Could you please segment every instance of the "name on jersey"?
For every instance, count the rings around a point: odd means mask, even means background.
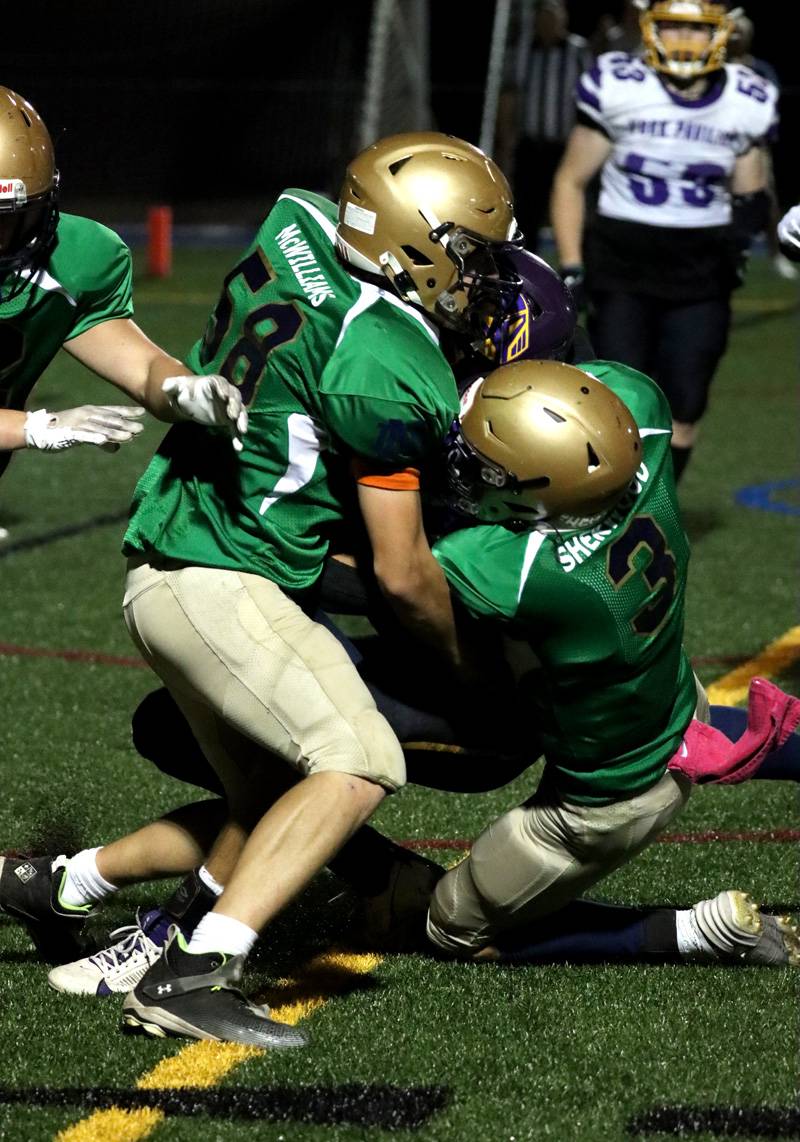
[[[557,558],[564,572],[570,572],[583,563],[612,533],[617,526],[625,519],[650,476],[649,469],[642,463],[631,486],[604,521],[606,525],[601,529],[571,537],[556,549]]]
[[[293,223],[282,230],[276,235],[276,240],[303,291],[313,307],[318,307],[328,298],[335,298],[335,292],[320,269],[315,257],[297,224]]]
[[[627,129],[630,134],[656,138],[674,139],[681,141],[699,142],[714,146],[730,147],[736,143],[740,136],[736,130],[721,130],[709,124],[678,119],[674,120],[653,120],[637,119],[628,121]]]

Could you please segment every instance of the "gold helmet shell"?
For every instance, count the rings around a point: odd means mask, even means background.
[[[449,440],[448,477],[458,506],[486,522],[528,524],[544,521],[566,528],[591,526],[611,510],[630,485],[643,456],[639,430],[628,408],[610,388],[578,367],[555,361],[525,361],[503,366],[476,382],[463,398],[459,426]]]
[[[494,267],[486,264],[493,248],[515,240],[518,234],[509,183],[494,162],[479,149],[455,137],[435,132],[412,132],[384,138],[362,151],[348,166],[340,194],[337,240],[343,258],[358,270],[386,277],[402,300],[418,305],[442,323],[456,325],[468,304],[470,274],[494,274]]]
[[[637,0],[637,6],[641,9],[640,22],[646,63],[655,70],[678,80],[692,80],[721,69],[725,62],[728,42],[734,29],[736,17],[740,9],[729,11],[725,4],[708,0],[654,0],[649,5],[647,0]],[[660,33],[660,24],[669,24],[682,33],[668,48],[664,43]],[[699,26],[707,28],[709,37],[704,45],[689,33]]]
[[[49,245],[57,219],[56,203],[58,180],[52,143],[47,128],[38,113],[28,101],[8,88],[0,86],[0,276],[18,271],[33,262],[41,251]]]

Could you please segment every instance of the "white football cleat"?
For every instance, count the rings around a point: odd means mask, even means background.
[[[141,914],[137,912],[136,923],[121,927],[110,934],[111,939],[117,938],[116,942],[94,954],[54,968],[48,973],[48,984],[59,992],[76,995],[106,996],[115,993],[126,993],[136,987],[148,969],[161,956],[170,920],[159,908]]]
[[[739,963],[745,965],[780,966],[800,967],[800,933],[790,917],[762,913],[757,903],[746,893],[734,890],[720,892],[714,899],[699,902],[691,909],[696,925],[709,947],[708,955],[699,954],[693,957],[710,961]]]

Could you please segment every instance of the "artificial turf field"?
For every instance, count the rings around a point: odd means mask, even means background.
[[[353,905],[335,879],[324,873],[263,939],[248,965],[247,990],[266,996],[281,1018],[302,1019],[312,1039],[306,1051],[262,1053],[249,1048],[122,1037],[118,1028],[121,999],[81,1000],[52,992],[22,930],[0,917],[0,1137],[20,1142],[126,1142],[151,1136],[165,1142],[396,1139],[592,1142],[670,1137],[797,1138],[798,974],[785,969],[636,966],[506,968],[437,963],[417,956],[335,956],[345,942]],[[118,551],[130,492],[163,430],[152,422],[143,437],[113,457],[88,448],[53,457],[33,454],[16,457],[0,489],[0,521],[11,533],[0,549],[0,686],[4,695],[0,848],[42,853],[102,843],[191,798],[186,788],[157,774],[129,747],[129,714],[155,681],[137,662],[119,613],[124,566]],[[680,491],[693,548],[686,639],[704,683],[722,681],[714,700],[737,701],[753,659],[792,692],[800,693],[797,569],[798,291],[756,258],[746,288],[737,295],[735,329],[697,452]],[[798,796],[792,783],[760,782],[697,792],[671,835],[603,884],[594,896],[615,901],[687,905],[727,887],[745,888],[770,909],[798,911]],[[382,807],[377,822],[395,838],[430,843],[426,854],[450,864],[490,818],[528,795],[535,771],[489,796],[455,796],[410,787]],[[137,280],[137,319],[154,338],[180,356],[200,333],[234,251],[178,251],[174,276],[166,281]],[[59,407],[117,398],[62,354],[41,383],[31,407]],[[117,896],[91,928],[98,939],[155,896],[146,889],[128,889]]]

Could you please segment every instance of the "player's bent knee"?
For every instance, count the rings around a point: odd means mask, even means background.
[[[457,958],[470,958],[490,941],[494,933],[490,910],[477,888],[473,879],[470,859],[467,858],[438,881],[431,898],[426,924],[426,933],[429,941],[441,952]]]
[[[336,734],[326,736],[325,745],[311,752],[302,765],[305,775],[326,772],[336,772],[360,778],[379,786],[387,792],[396,792],[406,783],[405,761],[401,746],[385,718],[375,709],[366,708],[348,722],[342,722]]]

